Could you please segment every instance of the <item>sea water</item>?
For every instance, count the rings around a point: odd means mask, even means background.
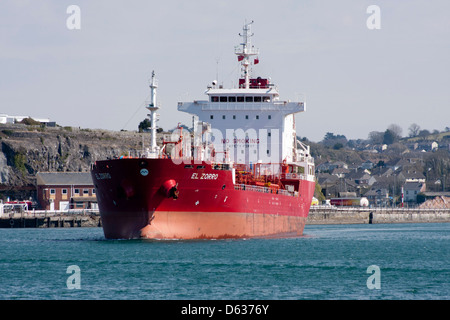
[[[23,299],[31,300],[96,299],[119,299],[130,300],[141,299],[164,300],[192,299],[199,300],[247,300],[274,299],[278,300],[305,299],[321,300],[336,299],[352,300],[399,299],[441,300],[450,298],[450,223],[424,224],[325,225],[306,225],[303,237],[280,239],[206,240],[190,241],[106,240],[100,228],[0,229],[0,300]]]

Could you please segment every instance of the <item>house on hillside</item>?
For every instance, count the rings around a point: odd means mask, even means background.
[[[350,170],[345,168],[336,168],[330,173],[333,175],[337,176],[339,178],[343,178],[347,175],[346,174],[350,173]]]
[[[39,172],[36,174],[37,188],[37,198],[40,208],[44,210],[60,210],[65,211],[71,209],[97,209],[97,200],[91,174],[83,172]]]
[[[328,197],[330,196],[336,192],[336,186],[339,182],[339,178],[337,176],[329,174],[330,173],[320,173],[316,176],[318,182],[322,188],[322,193],[326,196],[324,197]]]
[[[429,152],[436,151],[439,147],[439,146],[438,142],[434,141],[423,141],[419,142],[416,142],[407,146],[413,150],[425,152]]]
[[[348,167],[348,165],[344,162],[340,161],[330,162],[327,161],[327,162],[321,164],[316,167],[317,172],[332,172],[334,169],[339,168],[343,168],[347,169]]]
[[[27,116],[12,116],[5,114],[0,114],[0,124],[9,124],[18,123],[24,120],[25,119],[33,119],[33,120],[47,125],[48,126],[52,126],[52,127],[56,126],[56,122],[50,122],[50,119],[46,118],[34,118]]]
[[[369,204],[375,206],[385,206],[389,205],[389,192],[387,189],[383,188],[380,188],[376,189],[372,189],[365,193],[364,196],[369,200]]]
[[[365,170],[365,169],[369,170],[373,168],[375,165],[372,161],[368,160],[366,161],[361,164],[361,168]]]
[[[407,182],[416,182],[425,183],[426,177],[420,172],[414,170],[412,171],[408,171],[404,170],[398,174],[398,177],[400,180],[404,180],[407,184]]]
[[[359,170],[357,171],[351,172],[346,175],[346,178],[354,181],[356,184],[361,185],[365,185],[370,186],[374,183],[376,182],[376,178],[370,175],[370,173],[366,170]]]
[[[420,182],[414,181],[416,182],[407,182],[403,185],[404,199],[405,202],[417,202],[417,195],[422,192],[426,192],[426,186],[425,182]]]
[[[400,169],[404,166],[410,165],[410,163],[408,160],[404,159],[397,159],[390,161],[386,163],[386,167],[389,168],[391,168],[394,172],[399,169]]]
[[[377,167],[372,170],[371,173],[373,176],[382,177],[388,177],[390,176],[395,172],[391,169],[393,168],[385,167]]]

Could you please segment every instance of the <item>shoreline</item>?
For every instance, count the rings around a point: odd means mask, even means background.
[[[312,225],[317,224],[365,224],[410,223],[439,223],[450,222],[450,209],[437,209],[385,208],[354,208],[324,207],[311,207],[306,224]]]
[[[450,222],[450,209],[431,209],[389,208],[346,208],[318,206],[312,206],[309,213],[306,225],[360,224],[380,224],[403,223],[443,223]],[[62,228],[85,227],[101,227],[101,219],[98,211],[87,210],[73,212],[49,211],[31,211],[19,213],[7,214],[4,213],[0,218],[0,228]]]
[[[3,213],[0,217],[0,228],[61,228],[84,227],[101,227],[101,221],[99,213],[97,211],[89,210],[77,210],[72,212],[52,211],[28,211],[17,213]]]

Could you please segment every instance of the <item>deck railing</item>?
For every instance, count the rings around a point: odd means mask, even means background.
[[[248,191],[265,193],[269,193],[281,195],[292,196],[296,196],[299,194],[296,192],[290,192],[286,190],[270,188],[268,187],[259,186],[242,184],[237,184],[234,186],[235,190]]]

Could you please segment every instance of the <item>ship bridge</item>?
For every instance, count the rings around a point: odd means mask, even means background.
[[[270,157],[274,160],[276,150],[276,163],[283,160],[294,161],[292,150],[295,146],[296,139],[295,122],[294,114],[305,111],[305,106],[303,102],[283,101],[279,99],[279,94],[274,88],[266,89],[235,89],[209,88],[206,93],[208,97],[207,100],[198,100],[191,102],[178,102],[178,110],[192,114],[197,118],[195,122],[206,122],[210,124],[212,129],[220,131],[222,137],[230,142],[230,129],[234,139],[237,130],[242,130],[247,136],[251,135],[250,131],[255,134],[258,144],[263,140],[267,141],[265,150],[259,150],[262,145],[256,146],[256,153],[259,157],[264,152],[264,158]],[[235,148],[233,142],[231,147]]]

